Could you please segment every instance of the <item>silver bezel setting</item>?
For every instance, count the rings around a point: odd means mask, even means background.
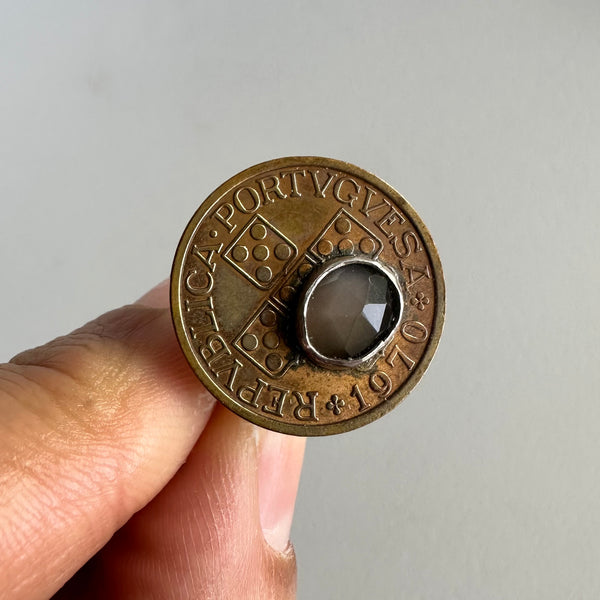
[[[369,365],[373,360],[385,347],[393,337],[399,327],[404,307],[404,298],[400,281],[396,273],[387,266],[375,260],[362,256],[347,256],[332,259],[326,262],[316,269],[307,280],[299,297],[297,315],[297,334],[300,345],[311,362],[323,367],[331,369],[341,369],[354,368]],[[358,357],[345,359],[326,356],[320,353],[311,343],[307,326],[307,308],[316,287],[331,273],[341,268],[356,264],[367,265],[386,276],[394,287],[398,297],[399,309],[394,326],[390,330],[387,336],[378,342],[368,353]]]

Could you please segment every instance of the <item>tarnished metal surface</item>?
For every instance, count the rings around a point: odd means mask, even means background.
[[[219,400],[242,417],[276,431],[303,436],[324,435],[347,431],[373,421],[393,408],[414,387],[426,369],[437,347],[444,319],[444,284],[440,261],[431,237],[415,211],[396,191],[375,176],[345,162],[315,157],[290,157],[263,163],[236,175],[213,192],[196,212],[183,234],[176,253],[171,280],[171,303],[175,328],[184,353],[198,377]],[[361,257],[377,261],[388,272],[392,272],[402,294],[402,312],[392,336],[376,354],[357,366],[330,368],[312,362],[297,338],[298,304],[310,275],[339,256]]]

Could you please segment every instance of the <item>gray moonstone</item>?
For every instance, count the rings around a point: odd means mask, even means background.
[[[320,354],[328,358],[347,359],[355,359],[367,354],[375,345],[388,336],[396,325],[399,315],[400,301],[397,290],[386,274],[369,265],[361,264],[350,264],[334,270],[318,283],[307,303],[306,314],[306,329],[310,343]]]

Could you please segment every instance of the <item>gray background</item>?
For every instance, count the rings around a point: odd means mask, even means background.
[[[219,183],[252,164],[283,155],[316,154],[347,160],[372,171],[395,186],[419,212],[437,242],[447,278],[448,319],[439,350],[424,380],[399,408],[379,422],[347,435],[309,441],[293,535],[299,559],[299,598],[558,599],[597,598],[600,594],[600,419],[598,351],[600,176],[600,5],[594,0],[557,1],[241,2],[0,2],[0,244],[2,295],[0,359],[73,328],[105,310],[133,300],[167,275],[179,236],[197,206]]]

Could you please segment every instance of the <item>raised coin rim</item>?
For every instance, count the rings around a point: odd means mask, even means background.
[[[186,226],[176,250],[171,273],[170,296],[173,323],[180,347],[192,369],[208,390],[223,404],[238,415],[255,424],[282,433],[306,437],[329,435],[346,432],[371,423],[389,412],[414,389],[427,369],[439,344],[445,317],[445,287],[442,267],[436,247],[426,226],[410,204],[391,186],[375,175],[350,163],[330,158],[309,156],[279,158],[263,162],[248,168],[235,175],[216,188],[198,208]],[[295,166],[313,166],[328,167],[363,179],[378,189],[402,211],[408,215],[424,242],[424,249],[428,254],[434,274],[435,312],[430,334],[425,351],[415,369],[401,386],[386,400],[364,413],[334,423],[322,424],[297,424],[280,422],[244,407],[224,394],[213,381],[211,375],[196,358],[194,351],[188,343],[183,320],[180,292],[180,280],[185,257],[193,235],[200,221],[216,201],[247,179],[267,171]]]

